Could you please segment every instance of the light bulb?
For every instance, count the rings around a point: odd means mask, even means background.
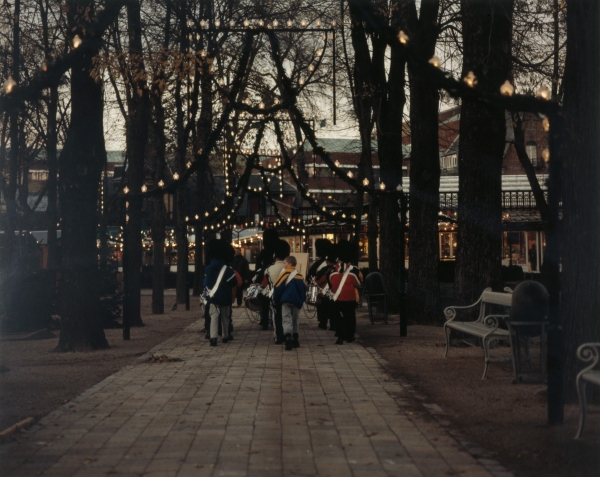
[[[196,221],[197,220],[199,219],[199,215],[197,213],[195,216]]]
[[[78,35],[77,34],[73,37],[72,44],[74,49],[77,49],[82,43],[82,38]]]
[[[300,78],[299,83],[300,85],[304,85],[305,80],[303,79],[305,78]]]
[[[293,23],[291,19],[287,21],[287,25],[290,29],[292,27]]]
[[[201,20],[200,24],[201,28],[205,28],[206,26],[206,22],[205,20]]]
[[[234,20],[230,20],[229,24],[230,28],[234,28],[235,26],[235,22]]]
[[[542,156],[544,160],[546,163],[549,162],[550,157],[550,153],[549,149],[545,148],[542,152]]]
[[[440,66],[440,61],[438,57],[434,55],[432,58],[430,58],[428,62],[436,68],[439,68]]]
[[[261,28],[262,27],[264,26],[264,21],[261,19],[262,20],[259,20],[258,24]]]
[[[468,86],[472,88],[478,83],[477,78],[473,72],[469,71],[467,75],[463,78],[464,83]]]
[[[219,20],[215,20],[215,26],[218,28],[220,28],[221,25],[221,21]]]
[[[339,168],[340,167],[340,163],[339,160],[336,160],[335,162],[335,166]]]
[[[224,85],[224,81],[221,77],[218,82],[219,86],[223,87]]]
[[[248,20],[244,20],[243,24],[245,28],[249,27],[250,24]]]
[[[367,187],[369,185],[369,181],[368,178],[364,178],[362,182],[363,186]]]
[[[124,195],[125,194],[128,194],[129,190],[129,189],[126,185],[123,190]]]
[[[313,72],[315,68],[313,64],[310,64],[308,68],[309,72]]]
[[[508,96],[512,96],[514,93],[514,86],[507,80],[501,85],[500,89],[500,93],[503,95]]]
[[[348,178],[353,178],[353,174],[352,171],[349,171],[347,174]]]
[[[161,188],[165,187],[163,186],[165,185],[163,180],[161,180],[158,182],[158,186]]]
[[[542,126],[544,131],[547,132],[549,131],[550,127],[549,119],[547,117],[543,117],[545,118],[542,121]]]
[[[336,26],[336,22],[334,19],[331,23],[331,25],[334,29]]]
[[[202,58],[206,58],[207,54],[208,53],[204,50],[201,50],[200,53]]]
[[[306,27],[307,25],[307,21],[304,19],[301,20],[301,25],[302,27]]]
[[[322,24],[321,25],[321,21],[319,18],[316,22],[316,26],[317,28],[321,28]]]
[[[187,215],[185,218],[186,223],[187,222],[189,221],[189,217]]]
[[[143,185],[141,188],[141,192],[144,193],[148,192],[146,191],[148,190],[146,185]]]
[[[380,186],[380,188],[382,191],[385,190],[386,186],[385,183],[381,182],[379,188]]]
[[[276,105],[280,104],[280,100],[277,98],[275,98],[274,103]]]
[[[5,81],[4,85],[4,89],[6,94],[8,94],[12,92],[16,85],[17,84],[15,80],[11,77],[10,77]]]
[[[321,49],[317,50],[317,56],[319,56],[319,57],[323,55],[323,51],[324,50]]]
[[[173,180],[177,181],[178,179],[179,181],[179,175],[176,171],[173,175]]]
[[[207,212],[205,212],[205,216],[208,217],[209,215],[209,213]]]
[[[187,21],[187,25],[190,29],[193,25],[193,24],[192,20],[189,20]]]
[[[551,93],[549,89],[544,85],[542,85],[540,89],[538,91],[536,95],[537,95],[537,97],[545,100],[549,100],[550,98]]]
[[[409,38],[403,30],[400,30],[398,34],[398,39],[401,44],[406,44],[409,40]]]
[[[265,106],[263,102],[262,101],[259,105],[259,109],[264,109]]]
[[[275,19],[273,22],[273,27],[276,28],[277,28],[279,24],[277,20]]]

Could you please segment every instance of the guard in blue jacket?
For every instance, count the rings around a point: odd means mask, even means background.
[[[285,339],[285,349],[288,351],[299,347],[299,313],[306,299],[306,295],[307,287],[304,281],[304,278],[296,269],[297,262],[295,256],[288,256],[284,261],[284,268],[281,272],[275,283],[273,297],[274,304],[281,304],[283,332]]]
[[[215,252],[214,257],[205,269],[204,287],[208,290],[208,306],[211,319],[210,328],[210,346],[217,346],[219,321],[221,321],[223,333],[223,342],[227,343],[230,339],[227,332],[229,325],[231,315],[232,293],[232,287],[237,284],[237,279],[232,268],[225,263],[228,253],[227,247],[231,245],[223,241],[220,247]]]

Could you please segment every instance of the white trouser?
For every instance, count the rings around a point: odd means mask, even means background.
[[[299,317],[300,309],[288,303],[282,303],[282,319],[283,331],[284,335],[296,333],[296,335],[299,331]]]
[[[210,308],[209,312],[211,317],[210,334],[211,339],[218,338],[218,329],[219,319],[221,320],[222,330],[222,334],[223,338],[227,338],[229,334],[229,327],[230,313],[231,305],[220,305],[210,304]]]

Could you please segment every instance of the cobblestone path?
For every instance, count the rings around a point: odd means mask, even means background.
[[[512,475],[450,429],[438,406],[422,401],[407,383],[400,383],[389,376],[375,352],[356,343],[336,346],[331,332],[318,329],[314,320],[301,319],[300,349],[286,352],[272,341],[272,335],[247,320],[243,310],[234,308],[235,340],[212,349],[201,331],[200,321],[153,349],[153,355],[165,355],[178,361],[150,363],[147,355],[83,393],[22,434],[20,441],[0,446],[3,476],[117,477],[288,476],[445,476],[449,475],[506,477]]]

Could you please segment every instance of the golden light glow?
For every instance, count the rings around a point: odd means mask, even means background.
[[[537,97],[545,100],[549,100],[551,95],[551,93],[549,89],[544,85],[542,85],[540,89],[538,91],[536,95],[537,95]]]
[[[545,148],[542,152],[542,156],[545,162],[548,163],[550,158],[550,152],[548,148]]]
[[[403,30],[400,30],[399,34],[398,32],[398,39],[401,44],[406,44],[409,40],[409,38]]]
[[[380,184],[380,188],[382,191],[385,190],[386,186],[385,183],[381,182]]]
[[[4,83],[4,90],[6,94],[7,94],[11,93],[14,89],[17,83],[16,82],[12,77],[9,77]]]
[[[81,45],[83,41],[81,37],[80,36],[76,34],[73,38],[72,43],[74,49],[76,49]]]
[[[161,188],[165,187],[163,186],[165,185],[163,180],[161,180],[158,182],[158,186]]]
[[[472,88],[478,83],[477,78],[473,72],[469,71],[467,75],[463,78],[464,83],[468,86]]]
[[[436,56],[432,56],[434,57],[430,58],[428,62],[435,67],[438,68],[440,67],[440,61],[438,57]]]
[[[179,175],[176,171],[173,175],[173,179],[176,181],[179,180]]]
[[[503,95],[508,96],[512,96],[514,93],[514,86],[507,80],[501,85],[500,89],[500,93]]]
[[[148,192],[146,191],[148,190],[146,185],[143,185],[141,188],[141,192],[144,193]]]
[[[129,189],[126,185],[123,190],[124,195],[125,194],[128,194],[129,190]]]
[[[363,186],[367,187],[369,185],[369,181],[368,178],[364,178],[362,182]]]
[[[546,132],[548,132],[550,128],[549,118],[545,117],[544,118],[542,121],[543,130]]]

